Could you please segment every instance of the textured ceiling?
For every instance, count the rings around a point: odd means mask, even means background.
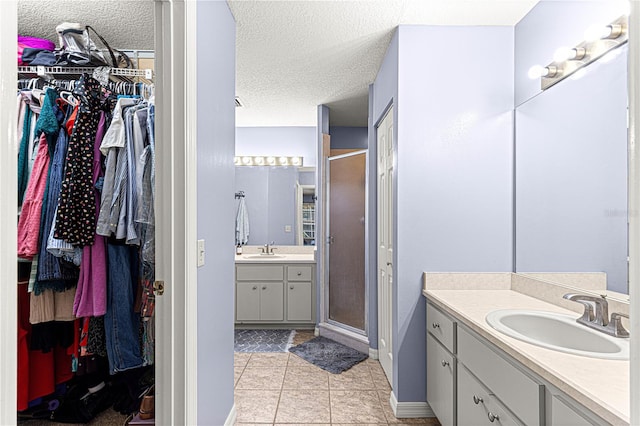
[[[238,126],[315,126],[317,118],[316,105],[324,104],[330,107],[330,125],[335,126],[367,126],[368,85],[373,82],[394,30],[400,24],[443,25],[514,25],[536,4],[537,0],[477,0],[467,1],[445,0],[373,0],[295,1],[227,0],[237,23],[237,77],[236,92],[245,106],[237,109],[236,122]]]
[[[52,40],[58,45],[58,40],[55,27],[63,22],[76,22],[93,27],[114,49],[125,49],[154,50],[154,0],[124,0],[118,1],[96,0],[18,0],[18,33]],[[100,46],[96,36],[91,37]]]
[[[316,106],[320,104],[329,105],[331,126],[367,126],[368,86],[374,79],[394,30],[400,24],[447,25],[515,25],[533,6],[538,0],[359,0],[301,1],[227,0],[237,23],[237,75],[236,92],[245,106],[237,109],[237,126],[315,126],[317,118]],[[55,27],[62,22],[78,22],[93,26],[114,48],[147,50],[154,47],[153,0],[19,0],[19,33],[56,40]]]

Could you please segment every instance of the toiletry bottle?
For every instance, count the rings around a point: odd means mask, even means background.
[[[239,243],[236,248],[236,255],[241,255],[242,253],[242,247]]]

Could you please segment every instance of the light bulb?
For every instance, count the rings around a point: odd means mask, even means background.
[[[559,47],[555,52],[553,56],[553,60],[556,62],[562,62],[567,60],[572,59],[575,57],[575,53],[572,48],[564,47]]]
[[[248,165],[251,163],[251,158],[247,156],[243,157],[242,160],[243,164]]]
[[[284,156],[281,156],[279,159],[281,165],[287,165],[288,163],[288,158]]]
[[[258,165],[263,165],[264,163],[264,157],[256,157],[256,161]]]
[[[593,42],[610,36],[612,28],[608,26],[595,25],[588,28],[584,33],[584,37],[587,42]]]
[[[267,163],[270,165],[275,165],[276,161],[275,157],[271,156],[267,157]]]
[[[236,157],[238,156],[234,157],[234,163],[235,165],[239,165],[241,164],[241,160],[240,157]]]
[[[534,65],[529,69],[528,73],[528,77],[531,79],[538,79],[542,77],[544,73],[545,67],[544,67],[540,65]]]
[[[293,157],[292,161],[293,165],[299,165],[301,164],[300,157]]]

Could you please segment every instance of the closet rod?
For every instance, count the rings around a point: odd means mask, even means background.
[[[42,76],[47,74],[51,75],[62,74],[75,74],[92,73],[96,67],[71,67],[53,66],[49,67],[43,66],[18,66],[18,74],[35,74]],[[149,80],[153,79],[153,70],[148,69],[111,68],[110,73],[116,76],[139,77],[143,77]]]

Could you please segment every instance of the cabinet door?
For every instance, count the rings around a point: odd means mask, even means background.
[[[266,321],[282,321],[284,318],[284,297],[283,288],[284,284],[281,282],[272,282],[270,283],[263,283],[259,284],[260,292],[260,304],[259,308],[260,316],[259,320]]]
[[[455,375],[455,361],[452,355],[431,335],[427,333],[427,401],[441,424],[446,426],[455,425],[455,395],[454,391]]]
[[[248,282],[236,283],[236,321],[254,321],[260,319],[260,284]]]
[[[559,398],[553,395],[551,411],[551,426],[590,426],[604,423],[592,422],[590,421],[570,407]]]
[[[295,321],[308,322],[312,321],[312,287],[311,282],[289,282],[287,290],[287,321]]]

